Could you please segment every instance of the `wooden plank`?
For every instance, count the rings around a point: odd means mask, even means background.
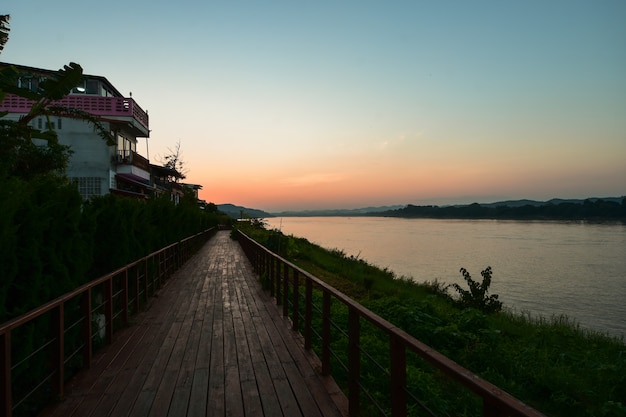
[[[224,396],[224,382],[225,378],[224,369],[224,357],[223,328],[223,305],[215,305],[213,319],[213,330],[210,355],[211,361],[209,376],[209,382],[207,402],[207,410],[209,410],[216,416],[220,416],[225,414]],[[222,294],[221,282],[220,285],[215,286],[214,300],[221,300]]]
[[[188,417],[204,417],[207,413],[207,406],[209,383],[209,373],[208,368],[195,369],[194,377],[191,389],[189,404],[187,414]]]
[[[232,262],[232,269],[234,274],[229,281],[229,292],[233,301],[232,305],[236,306],[233,316],[233,323],[235,338],[235,344],[237,352],[239,377],[243,402],[243,411],[245,416],[262,415],[263,409],[255,374],[249,345],[246,333],[245,322],[250,319],[250,315],[242,293],[242,285],[245,281],[242,275],[242,271],[237,262]]]
[[[167,412],[167,417],[175,417],[186,416],[188,409],[189,405],[189,401],[191,394],[191,387],[177,387],[174,392],[172,398],[171,403]]]
[[[282,413],[279,400],[272,381],[272,377],[270,374],[256,329],[254,319],[259,317],[258,311],[256,311],[256,307],[250,309],[250,305],[246,304],[245,301],[241,303],[246,305],[246,314],[244,317],[244,328],[246,335],[246,340],[256,382],[259,397],[264,415],[271,416],[280,416]],[[243,298],[247,294],[242,294]]]
[[[215,285],[216,280],[211,277],[210,272],[215,266],[215,261],[208,260],[208,268],[203,278],[202,299],[196,318],[196,322],[201,324],[199,339],[194,372],[187,414],[190,417],[204,417],[207,413],[207,407],[209,384],[209,369],[211,357],[211,346],[213,331],[214,306],[216,305],[215,294],[216,290]],[[204,302],[204,309],[201,309]]]
[[[237,300],[232,295],[229,286],[229,282],[232,277],[230,265],[224,265],[224,270],[222,276],[223,323],[224,363],[224,368],[225,376],[224,381],[226,415],[243,416],[243,400],[241,392],[241,385],[239,376],[238,361],[238,355],[235,334],[235,321],[242,321],[236,306]]]

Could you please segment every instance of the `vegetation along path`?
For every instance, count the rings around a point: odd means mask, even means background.
[[[68,385],[66,398],[42,412],[42,416],[209,416],[233,415],[244,416],[338,416],[346,415],[346,399],[331,378],[319,376],[315,371],[316,358],[304,350],[268,295],[263,292],[238,244],[230,239],[227,231],[221,231],[214,237],[167,283],[147,310],[137,316],[134,323],[117,334],[112,344],[95,356],[92,368],[81,373]]]

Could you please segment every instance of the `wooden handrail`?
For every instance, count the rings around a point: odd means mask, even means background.
[[[212,228],[167,246],[123,267],[85,284],[39,307],[0,325],[0,416],[12,417],[15,403],[21,402],[24,398],[14,401],[12,386],[12,332],[49,313],[52,317],[52,354],[49,360],[53,373],[49,387],[54,396],[62,398],[66,381],[65,374],[65,308],[67,303],[80,297],[80,318],[84,321],[81,332],[82,346],[82,368],[88,368],[91,363],[93,350],[92,343],[93,330],[92,325],[92,289],[104,284],[105,342],[110,345],[113,332],[113,316],[120,313],[123,326],[127,325],[130,307],[136,314],[139,309],[140,280],[139,267],[143,266],[143,283],[144,303],[148,298],[148,289],[151,284],[153,293],[156,288],[196,252],[200,245],[210,238],[217,229]],[[120,280],[122,305],[119,311],[114,311],[113,287],[116,277]],[[135,268],[132,303],[129,299],[130,276],[129,271]],[[151,262],[155,263],[156,269],[152,275],[148,276],[148,267]],[[46,381],[38,381],[38,385]]]
[[[305,288],[304,307],[305,314],[303,334],[305,349],[311,349],[312,287],[321,289],[323,299],[322,303],[321,358],[323,375],[330,373],[330,352],[331,298],[338,300],[348,309],[348,388],[349,412],[352,417],[360,414],[360,386],[358,382],[360,378],[360,319],[366,320],[389,336],[389,341],[391,402],[390,407],[393,417],[407,416],[406,352],[412,351],[430,363],[435,367],[473,392],[483,400],[483,417],[538,417],[544,415],[511,395],[473,373],[415,338],[396,326],[374,313],[325,282],[271,251],[238,230],[238,241],[256,272],[270,283],[270,292],[279,302],[281,295],[275,293],[283,285],[285,289],[289,283],[289,270],[293,276],[292,287],[295,294],[299,291],[298,287],[303,279]],[[288,316],[287,300],[285,300],[283,315]],[[288,290],[283,289],[283,298],[287,297]],[[294,318],[294,329],[299,326]],[[294,301],[292,309],[298,308]],[[293,317],[298,317],[294,309]]]

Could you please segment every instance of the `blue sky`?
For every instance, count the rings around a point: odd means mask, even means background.
[[[149,157],[154,163],[180,141],[189,182],[204,184],[203,198],[216,203],[231,203],[269,210],[312,208],[348,208],[374,205],[467,202],[519,198],[615,196],[626,195],[626,1],[360,1],[295,3],[284,1],[173,2],[161,4],[145,1],[61,1],[53,7],[45,1],[7,0],[0,7],[0,14],[12,14],[10,38],[0,60],[54,70],[71,61],[81,63],[86,73],[105,76],[123,93],[130,93],[150,115]]]

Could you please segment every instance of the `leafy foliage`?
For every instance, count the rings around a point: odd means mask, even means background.
[[[169,176],[168,180],[175,182],[178,182],[186,178],[186,172],[185,164],[182,158],[181,144],[179,140],[176,144],[175,149],[168,148],[169,154],[165,155],[162,161],[161,161],[164,167],[170,170],[171,175]]]
[[[465,268],[461,268],[460,271],[470,290],[465,290],[457,283],[451,285],[460,295],[460,303],[462,307],[475,308],[487,313],[499,312],[502,308],[502,302],[498,301],[498,295],[487,295],[492,279],[492,270],[489,265],[485,270],[481,271],[481,275],[483,279],[480,283],[473,280],[470,274]]]
[[[9,31],[10,31],[9,25],[10,15],[0,15],[0,53],[2,52],[8,40]]]

